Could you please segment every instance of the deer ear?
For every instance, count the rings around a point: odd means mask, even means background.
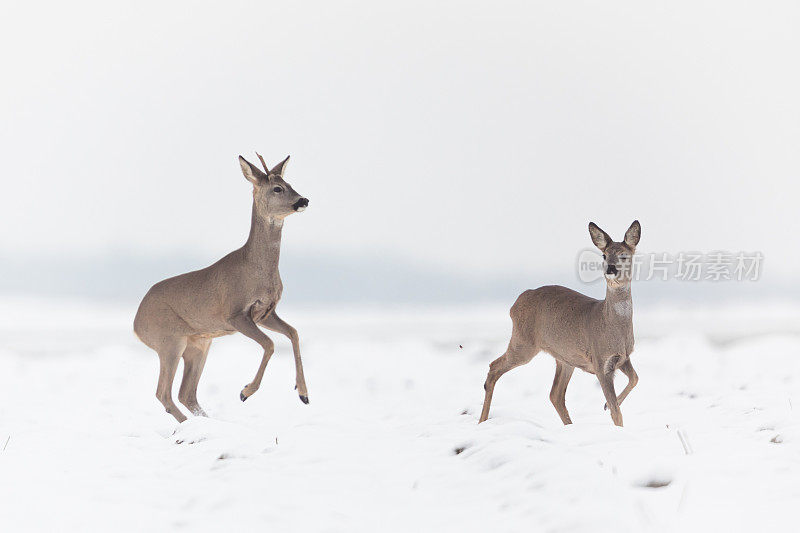
[[[246,179],[255,185],[258,185],[261,180],[267,181],[267,176],[261,171],[250,163],[240,155],[238,158],[243,173]]]
[[[594,223],[590,222],[588,227],[591,238],[593,243],[602,251],[613,242],[609,235]]]
[[[624,239],[625,244],[631,247],[635,247],[639,242],[641,233],[641,229],[639,221],[635,220],[628,229],[625,234]]]
[[[289,160],[290,156],[287,156],[284,160],[276,165],[270,172],[270,174],[276,175],[283,178],[284,172]]]

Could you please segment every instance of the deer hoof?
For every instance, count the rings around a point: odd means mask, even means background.
[[[305,404],[309,404],[309,400],[307,396],[301,395],[299,395],[300,400]]]
[[[240,392],[240,399],[243,403],[249,397],[245,396],[243,392]]]

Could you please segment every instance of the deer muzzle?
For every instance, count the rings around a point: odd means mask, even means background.
[[[305,209],[309,204],[309,200],[306,198],[302,198],[298,200],[293,204],[293,208],[296,212],[300,212],[305,210]]]

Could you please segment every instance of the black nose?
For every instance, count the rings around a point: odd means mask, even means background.
[[[304,208],[308,206],[310,201],[306,198],[301,198],[293,204],[293,208],[296,210],[300,208]]]
[[[618,274],[618,272],[616,266],[612,264],[611,264],[609,265],[608,265],[606,273],[610,275],[614,275]]]

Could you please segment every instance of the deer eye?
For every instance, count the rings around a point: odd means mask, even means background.
[[[283,188],[278,186],[277,186],[273,188],[273,192],[278,193],[279,193],[283,192]]]

